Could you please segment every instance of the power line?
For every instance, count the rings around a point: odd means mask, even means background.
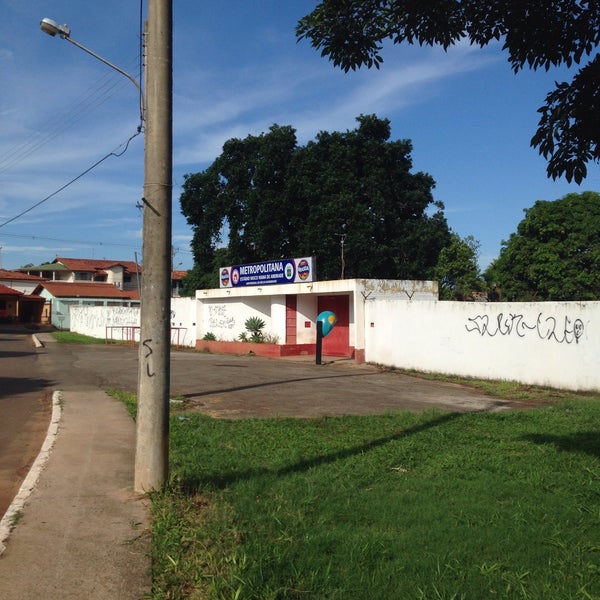
[[[7,234],[3,233],[2,238],[16,238],[40,241],[47,241],[80,245],[99,246],[110,246],[128,248],[138,248],[139,245],[97,241],[89,240],[74,240],[42,236],[22,234]]]
[[[36,132],[31,134],[22,142],[8,149],[0,158],[0,173],[6,172],[66,131],[72,128],[91,112],[104,104],[127,86],[126,82],[113,71],[107,72],[66,108],[64,112],[47,123],[43,133]]]
[[[139,130],[134,134],[123,144],[118,148],[125,146],[123,150],[118,153],[115,151],[109,153],[71,180],[49,195],[35,204],[13,217],[0,224],[0,228],[1,228],[23,216],[36,208],[65,189],[91,171],[111,156],[120,157],[126,152],[131,141],[142,132]]]
[[[112,242],[108,242],[89,240],[77,240],[51,237],[28,234],[9,234],[3,233],[2,238],[15,238],[39,241],[46,241],[92,246],[132,248],[139,249],[139,245]],[[185,254],[193,254],[191,250],[185,250],[177,247],[175,252]]]

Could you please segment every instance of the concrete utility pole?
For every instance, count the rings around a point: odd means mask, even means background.
[[[171,248],[172,206],[172,0],[148,0],[148,20],[146,28],[145,135],[145,155],[141,307],[141,322],[139,356],[137,429],[134,488],[137,493],[161,489],[168,479],[169,441],[170,340]]]

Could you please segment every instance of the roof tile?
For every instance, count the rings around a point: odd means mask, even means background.
[[[40,287],[44,288],[52,295],[56,297],[99,298],[110,298],[128,300],[126,299],[135,300],[139,299],[138,291],[123,291],[111,284],[80,282],[55,282],[45,281],[40,284]]]

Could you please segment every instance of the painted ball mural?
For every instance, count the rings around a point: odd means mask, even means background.
[[[336,324],[338,319],[334,312],[328,311],[322,311],[317,317],[317,321],[322,323],[322,331],[323,337],[326,337],[332,330]]]

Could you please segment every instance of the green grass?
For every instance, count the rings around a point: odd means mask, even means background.
[[[137,411],[136,395],[129,392],[124,392],[111,388],[106,390],[107,394],[108,394],[119,400],[124,404],[132,418],[135,420]]]
[[[207,598],[212,599],[481,599],[485,598],[600,599],[600,397],[555,394],[555,404],[529,411],[456,414],[436,412],[302,420],[287,419],[221,420],[179,411],[171,420],[171,483],[166,491],[152,494],[153,530],[153,599]]]
[[[69,343],[92,344],[104,344],[106,343],[104,338],[97,338],[73,332],[67,331],[53,331],[52,335],[58,343]]]

